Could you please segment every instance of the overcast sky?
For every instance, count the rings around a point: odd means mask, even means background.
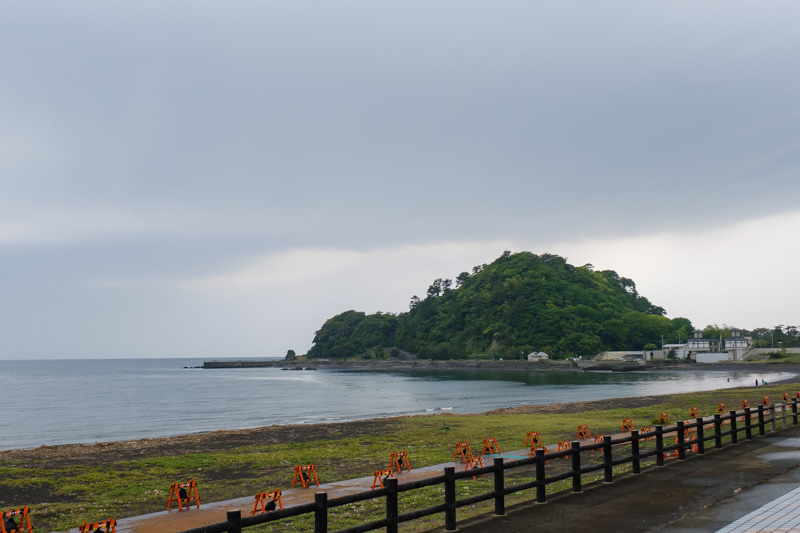
[[[431,282],[492,261],[505,250],[560,254],[573,264],[616,270],[671,317],[684,316],[700,327],[715,323],[747,328],[800,323],[800,201],[800,3],[793,1],[576,1],[232,2],[188,1],[87,2],[74,0],[0,3],[0,358],[203,357],[283,356],[289,348],[304,354],[324,320],[344,310],[403,312],[413,294],[423,295]]]

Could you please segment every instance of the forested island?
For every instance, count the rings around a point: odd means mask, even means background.
[[[384,313],[366,314],[352,309],[328,319],[316,333],[313,345],[306,355],[310,358],[338,359],[353,357],[381,359],[406,353],[426,359],[463,359],[487,356],[518,359],[533,351],[545,352],[556,359],[576,355],[591,355],[608,350],[639,350],[649,344],[673,343],[690,338],[694,328],[688,318],[667,318],[665,310],[638,293],[634,281],[611,270],[595,271],[592,265],[575,266],[559,255],[505,252],[492,263],[473,267],[471,272],[463,272],[454,279],[435,279],[423,298],[412,296],[409,311],[400,314]]]

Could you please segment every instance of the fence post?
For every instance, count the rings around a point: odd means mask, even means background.
[[[580,445],[580,441],[571,441],[572,461],[572,470],[573,484],[572,492],[577,493],[581,492],[581,468]]]
[[[663,426],[657,425],[655,428],[656,436],[656,466],[664,466],[663,435]]]
[[[388,523],[386,529],[386,533],[398,533],[398,480],[395,478],[390,478],[385,480],[385,486],[388,490],[388,494],[386,496],[386,518]]]
[[[718,413],[714,415],[715,446],[718,449],[722,447],[721,426],[721,415]]]
[[[791,409],[792,413],[792,424],[794,425],[798,425],[798,407],[797,409],[798,398],[794,398],[792,401],[792,405]]]
[[[327,524],[328,520],[327,513],[327,492],[316,492],[314,496],[316,507],[315,512],[314,533],[327,533]]]
[[[228,510],[227,513],[227,520],[228,526],[227,533],[241,533],[242,529],[241,524],[242,519],[240,510]]]
[[[764,436],[766,432],[765,429],[765,419],[764,406],[760,404],[757,409],[758,423],[758,432],[759,436]]]
[[[537,461],[536,462],[536,481],[538,482],[537,489],[537,503],[546,503],[545,470],[545,461],[544,456],[546,452],[542,449],[536,449],[535,453]]]
[[[613,467],[612,446],[611,444],[612,440],[612,436],[606,435],[603,439],[604,469],[604,483],[613,483]]]
[[[639,434],[638,430],[631,430],[631,444],[632,466],[632,474],[639,474],[641,470],[640,463],[639,438]]]
[[[505,515],[505,501],[504,473],[503,458],[494,458],[494,480],[495,502],[495,515]]]
[[[678,456],[679,460],[685,460],[686,456],[685,449],[685,436],[684,421],[677,421],[677,434]]]
[[[701,455],[704,454],[705,449],[704,444],[705,440],[704,431],[704,425],[702,416],[696,419],[697,425],[696,431],[697,437],[697,453]]]
[[[745,436],[746,440],[752,440],[752,428],[751,411],[751,407],[744,407],[745,425]]]
[[[729,414],[730,415],[731,435],[731,444],[738,444],[738,431],[737,424],[736,411],[732,410]]]
[[[444,485],[445,491],[445,531],[456,531],[456,498],[455,475],[455,471],[454,467],[445,467],[444,471],[445,481]]]

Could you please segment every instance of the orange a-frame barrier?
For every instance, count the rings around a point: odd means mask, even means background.
[[[652,427],[648,426],[645,426],[640,429],[640,435],[649,435],[643,439],[646,440],[651,440],[655,439],[655,435],[652,435],[653,431]]]
[[[483,461],[481,455],[476,457],[470,457],[465,466],[465,471],[470,469],[483,468]],[[473,475],[473,479],[477,478]],[[485,477],[485,473],[482,475]]]
[[[631,418],[624,418],[622,424],[621,431],[622,433],[626,432],[630,432],[634,430],[635,428]]]
[[[584,424],[578,426],[577,435],[576,433],[576,438],[580,440],[586,440],[591,439],[592,436],[589,430],[588,425]]]
[[[689,418],[699,418],[700,416],[698,407],[692,407],[690,410]]]
[[[670,418],[668,413],[666,412],[661,412],[659,418],[659,423],[662,424],[670,424]]]
[[[531,446],[541,445],[542,443],[540,436],[538,431],[535,431],[527,433],[525,444],[526,446],[530,445]]]
[[[716,412],[720,414],[724,414],[727,412],[727,408],[725,403],[720,403],[719,402],[718,407]],[[722,420],[721,425],[722,426],[729,424],[727,420]]]
[[[742,409],[749,408],[750,406],[748,400],[744,399],[743,401],[742,399],[741,407]],[[742,422],[744,422],[746,418],[744,414],[741,419]]]
[[[466,442],[458,442],[456,446],[455,452],[453,457],[454,462],[460,454],[461,457],[461,461],[465,462],[469,460],[474,456],[471,449],[469,443],[465,441]]]
[[[313,479],[317,487],[319,486],[319,482],[314,464],[311,463],[307,465],[296,465],[294,476],[292,483],[292,488],[294,488],[297,482],[300,481],[302,487],[307,489]]]
[[[767,407],[769,407],[771,404],[770,400],[768,396],[764,396],[762,400],[762,406]],[[768,415],[770,414],[770,410],[765,410],[763,414]]]
[[[491,437],[483,439],[483,450],[481,455],[485,456],[495,454],[502,454],[499,444],[495,437]]]
[[[179,506],[179,511],[183,510],[184,502],[188,511],[191,502],[195,502],[197,509],[200,505],[199,498],[197,491],[197,485],[195,480],[191,479],[190,481],[181,483],[177,482],[172,483],[170,495],[168,500],[167,509],[169,510],[173,501],[177,502]]]
[[[391,453],[390,463],[388,467],[390,469],[397,469],[398,473],[402,473],[404,467],[406,467],[408,471],[411,471],[410,461],[409,461],[407,452],[405,450],[398,452],[395,451]]]
[[[532,446],[529,453],[529,457],[533,457],[535,454],[536,450],[542,449],[545,454],[547,453],[547,448],[543,445],[535,445],[533,446]],[[549,463],[549,459],[544,462]],[[561,443],[559,443],[560,447]]]
[[[28,506],[23,506],[22,508],[4,511],[0,517],[0,532],[5,533],[15,533],[33,530],[30,520],[30,510]],[[16,516],[19,517],[19,521],[17,525],[16,529],[6,529],[5,525],[6,519],[12,519]]]
[[[92,533],[101,529],[103,529],[105,533],[116,533],[115,524],[116,526],[116,521],[113,517],[108,519],[90,524],[88,522],[84,522],[79,528],[80,533]]]
[[[388,469],[375,471],[374,476],[373,482],[370,489],[375,489],[375,486],[378,485],[382,488],[385,488],[383,482],[383,478],[393,477],[393,468]]]
[[[783,401],[787,404],[791,403],[791,401],[790,397],[788,393],[784,393],[783,396]]]
[[[257,513],[259,506],[261,507],[261,512],[273,511],[277,508],[282,510],[283,508],[280,488],[275,490],[267,492],[258,492],[255,496],[255,504],[251,514],[254,515]]]

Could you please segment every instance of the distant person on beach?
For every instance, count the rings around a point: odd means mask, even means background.
[[[727,382],[730,382],[730,378],[729,379],[728,377]]]
[[[767,384],[765,380],[762,378],[762,385],[766,385]]]
[[[759,384],[758,379],[756,379],[755,382],[755,386],[758,386]]]

